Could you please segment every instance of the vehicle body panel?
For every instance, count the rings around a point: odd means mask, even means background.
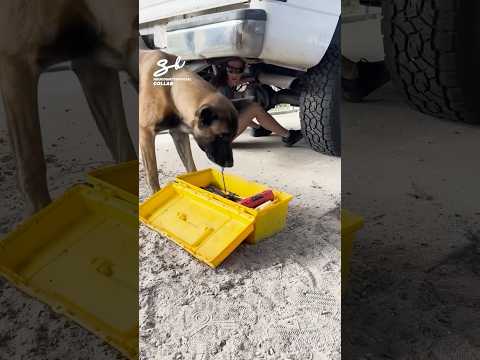
[[[140,6],[141,34],[154,34],[154,41],[156,46],[173,53],[177,50],[187,60],[228,56],[239,56],[249,58],[258,58],[266,63],[304,71],[318,64],[328,48],[341,14],[341,0],[289,0],[285,1],[273,0],[207,0],[203,1],[143,0]],[[253,24],[249,21],[224,23],[194,26],[190,29],[167,31],[167,23],[193,21],[195,17],[207,14],[217,14],[229,10],[243,8],[257,9],[266,11],[267,17],[264,32],[261,24]],[[218,39],[217,45],[213,46],[212,39]],[[259,31],[262,32],[263,42],[259,37]],[[196,44],[192,45],[192,38]],[[218,35],[223,31],[223,36]],[[261,43],[262,49],[258,48]]]

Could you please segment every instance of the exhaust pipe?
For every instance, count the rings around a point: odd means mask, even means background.
[[[287,89],[288,90],[282,90],[276,93],[276,103],[279,104],[288,104],[294,106],[299,106],[300,104],[299,98],[299,94]]]
[[[284,89],[289,89],[293,82],[296,78],[291,76],[268,73],[262,72],[258,74],[258,80],[262,83],[268,85],[272,85],[279,88]]]

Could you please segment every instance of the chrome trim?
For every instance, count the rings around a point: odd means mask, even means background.
[[[169,22],[167,26],[167,31],[173,31],[192,28],[195,27],[212,24],[225,22],[233,20],[251,20],[266,21],[267,19],[266,11],[259,9],[239,9],[237,10],[227,11],[197,16],[175,21]]]
[[[209,58],[236,56],[248,58],[258,58],[262,52],[266,27],[266,20],[236,19],[216,22],[198,26],[181,28],[171,27],[172,31],[167,31],[167,52],[174,54],[188,60],[193,60]]]

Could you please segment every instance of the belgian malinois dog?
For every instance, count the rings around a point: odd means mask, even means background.
[[[37,100],[37,88],[40,74],[53,64],[69,61],[80,82],[99,129],[114,159],[119,162],[135,159],[136,155],[127,127],[122,102],[118,71],[125,69],[138,85],[138,0],[50,0],[46,1],[18,0],[3,0],[0,4],[0,87],[7,117],[7,123],[16,161],[18,185],[26,201],[26,212],[30,214],[36,212],[51,201],[47,185],[45,160],[43,152]]]
[[[196,170],[190,146],[189,133],[195,140],[210,160],[223,167],[233,167],[232,142],[237,133],[238,123],[238,114],[231,101],[221,94],[209,83],[196,74],[184,68],[177,57],[155,50],[140,50],[139,131],[140,151],[147,177],[147,181],[152,191],[156,192],[159,188],[159,183],[155,147],[155,137],[160,131],[169,130],[175,144],[178,153],[187,171],[192,171]]]

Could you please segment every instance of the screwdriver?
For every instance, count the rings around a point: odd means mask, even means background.
[[[224,192],[227,193],[225,181],[224,172],[224,167],[222,167],[222,170],[221,170],[223,182]]]

